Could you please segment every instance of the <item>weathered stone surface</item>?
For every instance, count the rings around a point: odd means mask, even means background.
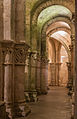
[[[35,118],[40,119],[70,119],[71,117],[71,113],[72,109],[71,111],[72,104],[70,100],[70,97],[68,97],[68,90],[66,88],[60,87],[52,87],[48,93],[47,95],[43,95],[39,97],[39,101],[36,103],[32,103],[30,104],[32,108],[32,113],[26,118],[29,119],[37,119]]]
[[[0,119],[6,119],[6,114],[5,109],[6,111],[5,104],[5,103],[1,101],[0,102]]]

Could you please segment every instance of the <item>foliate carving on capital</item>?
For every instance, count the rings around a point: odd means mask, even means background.
[[[15,55],[14,59],[15,63],[25,63],[26,55],[25,49],[23,48],[18,48],[18,47],[14,49],[14,57]]]
[[[17,64],[24,64],[26,60],[26,57],[28,53],[29,46],[25,44],[16,44],[14,48],[14,62]]]
[[[71,63],[69,62],[67,62],[68,71],[71,71]]]
[[[41,62],[44,63],[48,63],[49,59],[48,61],[47,57],[41,57]]]
[[[32,58],[33,60],[37,60],[37,55],[38,55],[37,51],[29,51],[27,56],[28,58]]]
[[[13,48],[8,47],[6,48],[2,48],[2,62],[5,63],[6,63],[7,57],[8,55],[9,57],[8,63],[12,63],[12,58],[13,52]]]

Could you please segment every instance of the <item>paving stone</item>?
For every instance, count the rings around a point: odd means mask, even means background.
[[[47,95],[45,95],[39,96],[39,101],[35,103],[30,103],[30,104],[32,111],[30,115],[28,117],[24,118],[19,118],[22,119],[70,119],[71,117],[71,113],[72,105],[70,99],[71,98],[67,95],[68,91],[66,88],[62,87],[52,87],[49,91]]]

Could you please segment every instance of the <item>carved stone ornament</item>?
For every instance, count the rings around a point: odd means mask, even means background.
[[[14,61],[15,59],[15,63],[25,63],[26,54],[25,53],[25,49],[23,48],[15,48],[14,53],[15,57]]]
[[[28,45],[24,44],[16,44],[14,50],[14,62],[17,64],[24,64],[26,59],[27,54],[29,47]]]

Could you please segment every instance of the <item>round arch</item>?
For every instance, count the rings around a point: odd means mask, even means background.
[[[41,48],[41,43],[42,41],[46,41],[46,31],[49,26],[54,23],[60,21],[67,23],[70,27],[71,31],[71,34],[75,34],[74,24],[70,21],[72,20],[70,20],[66,17],[55,17],[55,18],[51,20],[51,19],[44,24],[42,29],[41,32],[40,37],[37,37],[37,39],[39,43],[39,51]],[[37,33],[37,35],[38,35],[38,34]]]
[[[75,29],[74,24],[69,18],[65,17],[56,17],[53,19],[51,19],[44,24],[41,31],[41,34],[44,36],[46,33],[47,28],[52,24],[59,21],[67,23],[70,27],[71,31],[71,34],[75,34]]]
[[[41,36],[40,36],[40,33],[38,32],[39,29],[38,29],[38,26],[37,26],[37,18],[36,21],[35,20],[33,20],[34,22],[33,23],[31,18],[31,25],[30,26],[31,26],[31,32],[30,32],[30,35],[31,37],[30,37],[31,44],[34,44],[35,41],[35,44],[36,44],[37,48],[36,47],[32,45],[32,49],[34,49],[35,50],[38,49],[39,47],[41,48],[41,44],[40,43],[41,42]],[[69,26],[71,26],[71,29],[72,29],[72,34],[74,34],[74,31],[73,30],[75,29],[72,27],[71,23],[72,19],[70,19],[68,16],[60,16],[59,14],[57,17],[56,16],[50,20],[50,19],[43,24],[41,32],[43,31],[43,30],[46,27],[46,23],[48,27],[52,23],[57,21],[63,21],[70,25]],[[41,33],[42,35],[43,33]],[[66,19],[68,19],[66,20]],[[43,27],[45,27],[43,28]],[[37,45],[37,44],[39,44]],[[37,35],[36,35],[37,34]],[[45,36],[45,35],[44,35]],[[42,36],[43,37],[43,36]],[[40,39],[40,40],[39,39]],[[39,46],[38,46],[39,45]]]
[[[69,9],[71,11],[72,15],[75,11],[74,7],[71,7],[75,5],[71,3],[71,1],[66,2],[61,0],[57,1],[57,0],[52,1],[54,0],[49,1],[51,0],[43,0],[39,1],[39,0],[34,4],[32,11],[31,9],[31,19],[32,23],[36,23],[37,21],[37,19],[42,10],[43,10],[48,7],[54,5],[61,5]]]
[[[57,39],[50,37],[53,39],[58,41],[63,45],[67,52],[68,56],[69,62],[71,61],[71,54],[69,49],[66,44],[62,41],[58,39]]]
[[[70,29],[69,29],[65,27],[60,27],[56,28],[50,31],[45,35],[48,36],[52,34],[57,31],[64,31],[68,33],[68,34],[72,34],[71,33]]]
[[[74,29],[74,25],[71,20],[69,20],[67,17],[56,17],[54,19],[50,20],[49,21],[45,23],[41,31],[41,38],[40,39],[38,39],[38,42],[40,40],[40,43],[39,43],[40,44],[39,47],[40,49],[42,48],[40,48],[41,44],[42,41],[46,41],[46,31],[48,27],[49,27],[51,24],[55,23],[55,22],[60,21],[67,23],[70,26],[70,32],[71,32],[71,34],[75,34],[75,29]],[[61,42],[65,48],[68,54],[69,57],[69,60],[71,60],[71,54],[70,51],[67,46],[64,42]],[[44,45],[47,43],[44,43]],[[46,47],[45,45],[44,47]],[[41,39],[41,40],[40,39]]]

